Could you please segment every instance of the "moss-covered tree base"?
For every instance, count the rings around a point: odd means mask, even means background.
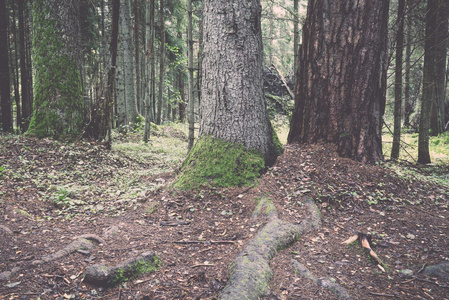
[[[190,152],[182,166],[181,172],[175,181],[173,187],[185,190],[197,189],[202,186],[226,187],[233,186],[244,186],[253,183],[255,179],[259,177],[265,166],[263,155],[258,151],[246,149],[243,145],[227,142],[208,136],[204,136],[199,139]]]

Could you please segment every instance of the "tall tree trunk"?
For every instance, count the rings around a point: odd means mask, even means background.
[[[149,81],[147,87],[146,99],[145,104],[146,108],[145,117],[144,142],[147,143],[149,138],[150,132],[150,123],[154,118],[153,105],[154,101],[155,89],[155,66],[154,39],[155,35],[154,22],[154,15],[155,5],[154,0],[148,0],[146,6],[147,4],[146,15],[146,24],[147,22],[146,30],[147,48],[147,52],[146,56],[148,60],[147,66],[148,68]]]
[[[81,56],[80,41],[79,10],[79,2],[75,0],[34,0],[33,5],[33,26],[34,30],[33,41],[35,74],[33,115],[27,133],[38,137],[71,138],[77,137],[83,129],[84,114],[83,97],[80,75]]]
[[[421,113],[419,121],[418,155],[418,163],[425,164],[430,163],[429,142],[430,119],[431,115],[432,103],[436,97],[435,92],[435,37],[434,33],[437,26],[436,21],[436,17],[438,6],[438,0],[427,0],[426,25],[426,39],[424,45],[424,56],[423,79],[423,87],[421,103]]]
[[[391,158],[396,161],[399,157],[400,148],[401,130],[402,104],[402,70],[403,52],[404,30],[404,24],[405,0],[399,0],[398,5],[398,13],[397,17],[398,27],[396,38],[396,48],[395,71],[395,80],[394,91],[395,95],[394,108],[394,124],[393,141],[391,153]]]
[[[431,122],[430,126],[432,135],[436,136],[445,131],[445,105],[446,73],[447,46],[448,30],[449,4],[447,0],[437,0],[436,23],[435,33],[433,33],[435,45],[433,50],[435,53],[435,81],[435,97],[433,102],[432,100],[432,107]]]
[[[138,115],[135,88],[135,71],[134,64],[133,41],[131,15],[131,7],[130,0],[123,0],[121,9],[122,21],[123,44],[124,60],[124,74],[125,94],[127,113],[127,120],[126,125],[129,125],[135,122]]]
[[[405,60],[404,88],[404,124],[405,129],[410,127],[410,116],[412,112],[412,109],[410,93],[410,83],[411,61],[411,32],[412,26],[410,9],[411,5],[411,1],[409,0],[407,2],[407,8],[409,11],[406,16],[406,41],[405,45],[406,49]]]
[[[1,129],[5,132],[13,132],[12,107],[11,103],[10,82],[8,41],[8,18],[5,0],[0,0],[0,87],[1,109],[1,122],[2,124]]]
[[[157,112],[156,123],[160,125],[162,121],[163,99],[164,84],[165,64],[165,31],[164,8],[164,0],[160,0],[160,25],[159,23],[160,31],[160,52],[159,63],[160,61],[159,70],[159,84],[158,93],[157,108]]]
[[[188,109],[188,114],[189,112],[188,119],[189,126],[188,143],[188,151],[190,151],[194,144],[194,112],[195,108],[194,104],[193,81],[194,80],[193,75],[193,17],[192,4],[192,0],[188,0],[187,13],[188,11],[188,26],[187,30],[188,48]]]
[[[307,17],[303,32],[302,46],[300,47],[298,81],[295,99],[295,104],[288,139],[288,143],[308,143],[327,142],[337,145],[337,151],[342,156],[365,162],[383,161],[381,136],[382,118],[385,110],[388,7],[390,2],[386,0],[370,1],[360,1],[352,0],[342,1],[320,0],[309,0]]]
[[[140,77],[140,57],[139,52],[140,54],[139,35],[139,2],[138,0],[134,0],[134,40],[135,44],[134,49],[135,47],[135,77],[136,93],[135,95],[137,107],[137,112],[140,113],[141,109],[142,109],[140,103],[141,105],[140,98],[141,94],[140,87],[141,78]]]
[[[115,103],[116,109],[116,123],[118,128],[122,131],[124,126],[128,124],[127,111],[125,88],[124,65],[124,45],[125,41],[123,33],[123,21],[122,23],[123,15],[123,10],[125,9],[123,6],[123,0],[122,0],[120,4],[120,8],[119,45],[117,51],[117,67],[115,77],[116,75],[116,85],[115,83],[116,91],[116,99]]]
[[[20,57],[21,86],[22,104],[22,118],[23,122],[21,125],[21,131],[25,133],[28,129],[32,114],[33,101],[30,92],[31,82],[31,78],[29,75],[30,70],[28,70],[29,65],[27,62],[27,47],[26,43],[25,16],[25,0],[18,0],[19,31]]]
[[[106,103],[104,123],[103,123],[106,128],[106,136],[105,140],[107,149],[111,149],[111,145],[112,117],[112,109],[114,101],[113,99],[114,89],[115,77],[117,66],[117,56],[118,40],[120,8],[120,0],[113,0],[112,5],[112,19],[111,42],[110,46],[111,56],[111,65],[108,73],[108,77],[106,97]]]
[[[210,135],[217,139],[242,145],[248,149],[255,150],[262,154],[267,165],[273,164],[280,151],[276,146],[274,140],[274,133],[269,120],[263,93],[262,65],[263,61],[262,53],[261,14],[260,0],[243,1],[233,0],[209,0],[203,2],[204,24],[204,43],[202,69],[203,70],[202,91],[203,98],[201,102],[199,137]]]
[[[426,34],[424,50],[423,85],[421,107],[418,144],[418,163],[426,164],[431,162],[429,150],[429,133],[431,121],[432,103],[437,98],[435,84],[436,68],[435,64],[436,56],[436,39],[435,34],[437,27],[437,13],[439,0],[427,0],[426,25]]]
[[[16,11],[16,5],[14,2],[12,6],[13,14],[13,23],[11,27],[12,29],[12,34],[14,41],[14,59],[10,50],[10,57],[13,62],[13,70],[14,92],[16,108],[16,128],[21,129],[22,123],[21,98],[19,90],[19,56],[18,52],[19,47],[17,30],[16,19],[17,12]]]
[[[296,91],[297,77],[298,66],[299,40],[299,0],[294,0],[294,16],[293,14],[294,22],[294,44],[293,48],[294,52],[294,62],[293,75],[293,79],[295,87],[294,86],[294,91]]]

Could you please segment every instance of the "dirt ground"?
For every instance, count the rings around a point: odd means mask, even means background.
[[[168,188],[176,173],[176,162],[167,163],[161,155],[156,159],[139,159],[116,151],[107,151],[99,144],[84,142],[74,144],[20,137],[2,137],[0,141],[0,272],[9,276],[0,282],[0,299],[215,299],[230,278],[228,266],[245,245],[267,221],[264,217],[251,217],[257,201],[262,196],[269,197],[275,205],[281,219],[297,224],[307,215],[302,198],[314,199],[321,211],[322,223],[320,229],[303,234],[295,244],[277,253],[271,263],[273,274],[271,293],[263,299],[338,299],[334,293],[299,275],[292,260],[302,263],[318,278],[334,281],[346,289],[353,299],[449,299],[449,283],[422,274],[423,267],[449,260],[449,237],[448,186],[429,179],[428,174],[437,172],[440,178],[448,180],[449,166],[423,168],[402,164],[392,164],[388,167],[365,165],[339,157],[328,147],[318,145],[309,147],[287,146],[275,166],[269,169],[253,187],[218,189],[207,188],[193,192],[184,192]],[[92,286],[83,281],[83,273],[91,264],[104,263],[111,266],[149,250],[154,251],[162,262],[158,271],[142,275],[119,286],[108,288]],[[372,248],[387,267],[384,273],[356,242],[347,246],[341,243],[359,232],[372,236]],[[34,262],[56,254],[82,236],[95,240],[93,249],[74,252],[40,264]]]

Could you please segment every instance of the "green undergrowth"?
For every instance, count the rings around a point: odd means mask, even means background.
[[[429,140],[429,151],[432,163],[449,165],[449,131],[444,133],[437,136],[431,136]],[[408,161],[415,164],[418,156],[418,140],[419,136],[418,133],[401,133],[401,145],[399,159],[402,160]],[[383,153],[385,158],[389,160],[391,153],[392,142],[393,138],[391,134],[385,134],[382,136],[383,144]]]
[[[243,145],[226,142],[206,135],[198,140],[188,155],[181,168],[181,172],[173,185],[174,188],[178,188],[184,190],[198,189],[202,186],[226,187],[235,186],[247,186],[253,183],[256,178],[258,178],[265,167],[264,158],[260,152],[246,149]]]
[[[412,177],[442,185],[449,188],[449,132],[446,132],[435,137],[431,135],[429,142],[429,151],[432,163],[427,165],[421,165],[417,164],[418,150],[418,133],[401,133],[401,146],[400,150],[399,163],[386,163],[385,166],[393,170],[400,176],[405,178]],[[383,151],[385,159],[389,160],[391,152],[392,140],[393,139],[391,134],[383,134]]]

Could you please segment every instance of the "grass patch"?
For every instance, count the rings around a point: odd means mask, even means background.
[[[433,163],[449,165],[449,132],[446,132],[436,137],[431,136],[429,142],[429,149],[431,160]],[[418,133],[401,133],[401,145],[399,159],[402,160],[408,161],[415,164],[418,156]],[[390,158],[393,138],[393,137],[390,133],[386,133],[382,135],[383,145],[383,154],[386,160]]]

